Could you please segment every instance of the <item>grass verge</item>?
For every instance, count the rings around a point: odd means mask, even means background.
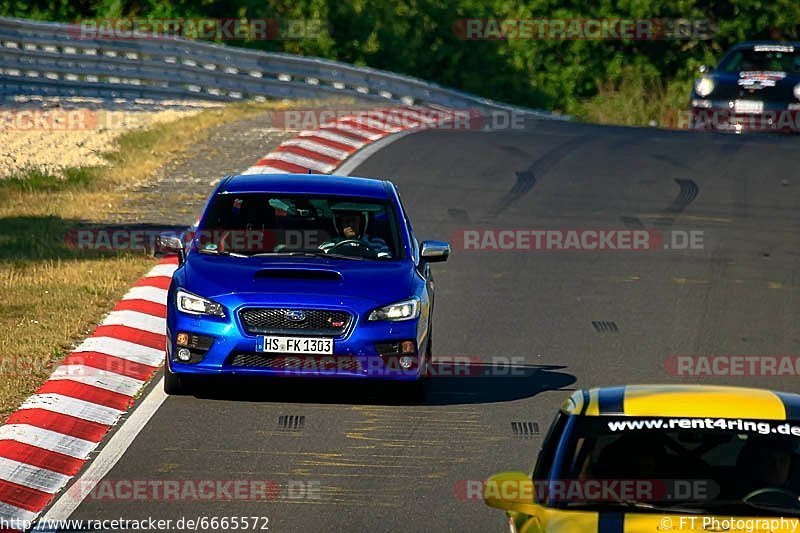
[[[0,415],[4,418],[48,377],[52,370],[77,342],[84,338],[136,280],[155,264],[154,259],[143,253],[88,253],[70,249],[64,243],[65,232],[76,225],[105,219],[133,187],[148,181],[156,170],[166,162],[177,159],[192,145],[208,137],[215,127],[266,111],[289,107],[278,103],[247,103],[203,111],[191,117],[121,134],[112,153],[104,154],[109,166],[65,169],[60,176],[29,167],[17,175],[0,180],[0,347]]]
[[[687,116],[683,116],[688,108],[688,97],[691,87],[691,81],[675,81],[665,82],[659,79],[648,79],[632,73],[615,82],[607,82],[600,84],[596,95],[575,105],[569,112],[578,119],[587,122],[612,125],[637,126],[655,126],[667,128],[685,128]]]

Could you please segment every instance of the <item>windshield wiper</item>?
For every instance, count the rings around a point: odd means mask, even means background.
[[[245,258],[250,256],[247,255],[234,252],[225,251],[209,250],[199,250],[200,253],[211,255],[228,256],[240,258]]]

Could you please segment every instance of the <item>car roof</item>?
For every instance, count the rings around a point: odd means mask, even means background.
[[[698,385],[630,385],[617,387],[596,388],[576,391],[562,406],[562,412],[585,416],[612,416],[730,418],[777,420],[800,420],[800,395],[761,389],[726,386]]]
[[[217,193],[255,193],[262,192],[291,194],[296,193],[361,197],[379,199],[385,199],[389,198],[388,182],[384,180],[320,174],[243,174],[226,177]]]

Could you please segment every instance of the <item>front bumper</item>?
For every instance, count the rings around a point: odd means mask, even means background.
[[[784,104],[764,104],[764,111],[760,113],[736,113],[727,103],[719,102],[713,107],[690,107],[690,128],[697,130],[739,133],[751,132],[794,133],[800,132],[800,109],[790,109]]]
[[[258,335],[246,333],[239,322],[238,313],[226,319],[184,314],[170,306],[167,321],[167,363],[171,372],[182,375],[220,375],[333,378],[403,381],[414,381],[420,378],[426,365],[424,347],[427,341],[427,324],[420,319],[399,322],[381,321],[369,322],[357,316],[342,336],[334,337],[333,356],[307,356],[288,354],[269,354],[257,351]],[[208,350],[188,347],[192,355],[190,362],[181,362],[176,358],[178,333],[187,333],[191,339],[204,341],[197,344]],[[404,341],[414,341],[414,354],[407,354],[415,360],[413,366],[407,370],[399,365],[400,354],[391,354],[387,345],[395,345]],[[304,337],[301,330],[291,336]],[[379,353],[379,345],[383,354]]]

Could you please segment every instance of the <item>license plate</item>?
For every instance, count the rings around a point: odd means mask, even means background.
[[[257,346],[257,351],[272,353],[297,354],[324,355],[332,355],[334,342],[332,338],[322,338],[271,336],[258,337]]]
[[[734,105],[734,111],[737,113],[763,113],[763,101],[739,100],[735,100]]]

